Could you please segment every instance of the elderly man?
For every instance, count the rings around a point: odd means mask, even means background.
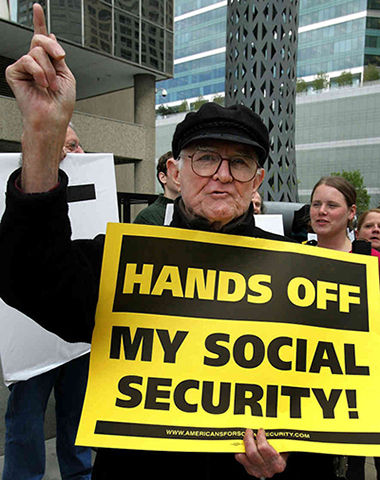
[[[71,122],[70,122],[66,132],[65,141],[62,150],[62,156],[61,154],[62,161],[68,153],[84,153],[84,151],[81,146],[77,133],[75,131],[73,126]]]
[[[14,93],[23,116],[23,167],[11,175],[8,185],[7,208],[0,227],[0,293],[6,302],[23,311],[42,325],[69,341],[89,341],[93,330],[104,238],[98,237],[93,240],[70,241],[70,227],[65,196],[67,177],[59,169],[60,153],[75,100],[75,81],[64,60],[65,53],[54,37],[47,35],[41,6],[34,5],[35,32],[29,53],[7,69],[7,79]],[[262,181],[264,174],[262,167],[269,149],[268,132],[259,117],[243,106],[225,108],[209,103],[195,113],[189,113],[177,128],[173,140],[173,154],[179,161],[168,162],[168,166],[180,183],[182,196],[176,200],[172,225],[181,228],[189,228],[283,240],[279,237],[260,230],[254,225],[251,203],[252,194]],[[248,429],[244,438],[245,452],[235,456],[231,454],[135,451],[99,449],[93,471],[93,480],[107,480],[137,475],[143,479],[162,477],[169,479],[244,479],[250,476],[269,477],[284,471],[286,464],[286,455],[277,453],[268,443],[263,430],[259,430],[256,436]],[[313,478],[314,470],[310,464],[311,471],[300,470],[300,477],[291,472],[280,474],[281,478]]]

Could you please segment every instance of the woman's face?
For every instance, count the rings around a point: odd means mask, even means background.
[[[350,208],[347,204],[345,198],[341,192],[335,188],[327,185],[322,184],[317,187],[314,193],[311,204],[310,213],[311,225],[315,233],[319,236],[333,236],[345,232],[349,221],[353,219],[356,211],[356,206],[352,205]]]
[[[375,212],[371,212],[366,215],[364,220],[358,233],[358,238],[361,239],[366,240],[371,242],[373,248],[380,251],[380,213]]]

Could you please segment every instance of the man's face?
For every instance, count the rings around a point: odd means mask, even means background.
[[[70,127],[67,128],[67,129],[64,146],[62,152],[62,160],[69,153],[84,153],[84,152],[79,142],[79,139],[77,135],[74,130]]]
[[[231,175],[227,158],[243,155],[258,159],[253,148],[239,143],[211,139],[206,141],[191,144],[181,151],[182,163],[179,172],[179,177],[181,192],[185,207],[189,214],[206,218],[213,226],[216,231],[234,219],[242,215],[248,208],[252,198],[253,191],[258,188],[264,176],[264,172],[261,168],[252,180],[247,182],[241,182],[234,179]],[[207,177],[201,177],[192,171],[191,160],[187,155],[191,155],[199,148],[217,152],[224,158],[219,168],[213,176]]]
[[[252,202],[254,210],[254,214],[256,215],[261,214],[261,210],[262,202],[261,196],[256,190],[253,194],[252,198]]]

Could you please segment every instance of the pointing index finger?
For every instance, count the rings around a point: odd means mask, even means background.
[[[47,35],[47,29],[46,25],[44,12],[42,7],[39,3],[34,3],[33,6],[33,15],[34,33],[37,34]]]

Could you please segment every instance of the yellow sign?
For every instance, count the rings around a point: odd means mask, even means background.
[[[244,452],[242,439],[245,428],[265,428],[270,443],[278,450],[380,456],[380,415],[378,405],[380,394],[380,315],[379,270],[377,258],[339,252],[309,246],[229,235],[142,225],[110,224],[107,232],[91,356],[88,386],[77,440],[77,444],[102,447],[179,451]]]

